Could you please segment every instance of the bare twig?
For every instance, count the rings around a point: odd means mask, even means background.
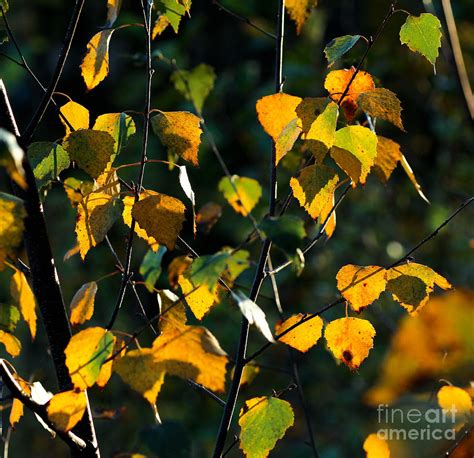
[[[191,379],[188,379],[188,384],[197,391],[203,392],[204,393],[219,404],[221,407],[225,406],[225,401],[224,401],[219,397],[211,391],[202,385],[202,384],[198,383]]]

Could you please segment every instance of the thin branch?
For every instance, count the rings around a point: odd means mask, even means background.
[[[224,401],[219,397],[211,391],[202,385],[202,384],[198,383],[191,379],[186,380],[190,386],[197,391],[205,393],[205,394],[218,403],[221,407],[225,406],[225,401]]]

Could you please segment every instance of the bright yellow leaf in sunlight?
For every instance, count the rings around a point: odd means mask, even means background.
[[[262,190],[258,181],[252,178],[244,177],[233,175],[230,179],[224,176],[220,181],[218,187],[219,191],[222,192],[228,202],[236,212],[246,216],[251,212],[258,202],[262,194]]]
[[[26,216],[26,212],[22,200],[16,197],[4,193],[0,193],[0,261],[8,257],[13,257],[22,240],[24,228],[24,219]],[[3,270],[3,263],[0,262],[0,270]]]
[[[61,121],[65,127],[66,132],[66,136],[70,134],[71,130],[68,124],[69,123],[75,130],[84,129],[88,129],[90,120],[89,114],[89,110],[83,106],[71,100],[65,104],[60,107],[60,113],[67,119],[68,123],[65,121],[62,116],[59,117]]]
[[[302,352],[306,352],[318,342],[322,334],[323,322],[319,315],[305,322],[283,336],[278,338],[278,341],[282,342]],[[278,335],[282,333],[305,318],[308,315],[300,313],[301,314],[294,315],[275,326],[275,333]]]
[[[23,317],[29,328],[33,340],[35,338],[37,326],[36,303],[34,295],[23,272],[16,270],[11,280],[11,285],[10,287],[12,296],[19,306],[19,309]]]
[[[182,290],[184,296],[184,300],[198,320],[200,320],[204,317],[214,304],[217,298],[216,291],[210,291],[208,286],[204,284],[195,287],[190,280],[183,275],[178,276],[178,283]]]
[[[363,448],[366,453],[366,458],[390,458],[390,450],[387,441],[378,437],[378,434],[372,433],[364,440]]]
[[[297,34],[299,34],[304,24],[310,15],[312,10],[317,4],[317,0],[286,0],[285,5],[287,10],[290,17],[296,24]]]
[[[471,397],[467,391],[461,388],[454,386],[444,386],[437,392],[437,397],[439,406],[444,410],[449,411],[453,411],[453,408],[456,415],[461,414],[467,415],[471,413],[472,407],[472,401]]]
[[[69,431],[81,420],[87,407],[87,398],[85,392],[66,391],[55,395],[49,402],[47,408],[48,417],[60,431]]]
[[[0,330],[0,341],[4,346],[7,352],[13,357],[15,357],[19,355],[21,351],[21,342],[11,333]]]
[[[353,310],[359,313],[365,308],[376,300],[385,289],[386,285],[385,274],[385,269],[378,266],[368,266],[364,267],[355,265],[346,265],[340,269],[336,277],[337,281],[337,286],[343,297],[350,303]]]
[[[98,286],[96,282],[90,282],[81,286],[81,288],[77,291],[72,299],[70,306],[71,313],[70,320],[71,323],[74,327],[87,321],[92,317],[94,310],[94,306],[95,296],[97,292]]]
[[[335,358],[341,361],[352,370],[358,369],[360,365],[367,357],[370,351],[373,347],[373,339],[376,333],[375,329],[369,321],[351,317],[334,320],[326,326],[324,335],[328,345]]]

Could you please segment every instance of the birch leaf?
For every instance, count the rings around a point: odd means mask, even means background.
[[[156,9],[167,17],[175,33],[178,33],[180,23],[183,16],[190,10],[191,4],[191,0],[187,2],[186,6],[175,0],[158,0],[155,4]]]
[[[71,313],[70,317],[70,321],[73,326],[76,326],[82,324],[91,319],[94,311],[94,304],[98,286],[96,282],[90,282],[81,286],[81,288],[77,291],[72,299],[70,306]]]
[[[11,295],[18,305],[22,316],[30,331],[33,341],[36,336],[37,325],[36,304],[34,295],[23,272],[16,270],[13,276],[12,276],[10,289],[11,291]]]
[[[388,444],[386,440],[379,437],[376,433],[372,433],[364,440],[363,448],[366,453],[366,458],[390,458],[390,450]]]
[[[220,181],[218,187],[219,191],[223,193],[224,197],[237,213],[247,216],[259,201],[262,194],[262,190],[260,185],[257,180],[251,178],[234,175],[230,179],[224,176]]]
[[[6,351],[13,357],[15,357],[19,355],[21,351],[21,343],[15,336],[10,333],[0,330],[0,341],[4,346]]]
[[[326,45],[324,49],[324,53],[329,64],[328,66],[331,67],[335,61],[339,59],[346,53],[358,42],[361,37],[360,35],[344,35],[333,39]]]
[[[16,251],[22,242],[24,227],[24,219],[26,216],[26,211],[22,200],[18,198],[8,194],[0,192],[0,260],[10,257],[14,257]]]
[[[71,100],[65,104],[60,107],[60,112],[67,120],[74,130],[87,129],[89,128],[90,119],[89,110],[80,104]],[[69,126],[60,115],[60,120],[64,126],[66,132],[66,136],[72,132]]]
[[[24,158],[24,153],[22,149],[18,144],[15,136],[7,130],[0,128],[0,166],[4,167],[12,180],[25,190],[27,186],[25,179],[25,172],[23,168],[22,162]]]
[[[119,14],[122,2],[122,0],[107,0],[107,19],[104,28],[110,28],[113,26],[117,19]]]
[[[295,143],[300,135],[302,130],[298,123],[299,119],[295,118],[288,124],[284,128],[278,137],[275,143],[275,154],[276,166],[282,158],[292,149]]]
[[[114,151],[117,155],[125,145],[132,135],[136,134],[136,127],[132,118],[125,113],[109,113],[100,115],[96,120],[92,130],[97,131],[103,131],[109,133],[114,140]]]
[[[304,353],[314,346],[322,336],[323,322],[319,316],[310,319],[301,324],[281,337],[278,337],[278,341],[282,342],[299,351]],[[304,319],[309,315],[300,313],[277,324],[275,328],[275,332],[277,336]]]
[[[53,142],[34,142],[28,148],[28,157],[33,169],[34,174],[39,186],[43,186],[56,179],[62,171],[66,170],[70,165],[70,159],[68,154],[61,145]]]
[[[152,31],[152,40],[155,40],[158,35],[159,37],[170,24],[170,20],[169,19],[166,15],[162,14],[160,14],[157,18],[154,24]]]
[[[357,99],[357,103],[361,109],[372,117],[379,118],[389,121],[400,129],[404,131],[401,115],[402,108],[401,103],[396,94],[389,90],[384,88],[376,88],[371,91],[360,94]]]
[[[470,394],[465,390],[461,388],[454,386],[444,386],[438,391],[437,395],[438,405],[445,411],[456,412],[454,413],[468,416],[472,410],[472,400]]]
[[[286,0],[285,6],[291,19],[295,22],[296,26],[297,34],[301,34],[300,33],[304,24],[310,15],[312,9],[316,7],[317,3],[317,0]]]
[[[195,286],[186,273],[178,277],[178,282],[184,296],[183,300],[189,307],[196,318],[200,320],[206,315],[215,303],[217,298],[217,289],[211,290],[209,288],[206,284]]]
[[[164,255],[167,251],[167,247],[160,247],[156,252],[149,250],[145,255],[139,269],[139,273],[143,278],[145,286],[149,292],[154,292],[155,288],[155,284],[161,274],[162,270],[161,264]]]
[[[69,431],[81,420],[87,407],[87,398],[84,392],[67,391],[54,395],[47,406],[48,419],[61,431]]]

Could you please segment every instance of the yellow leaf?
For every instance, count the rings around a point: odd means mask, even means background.
[[[472,409],[472,401],[471,397],[467,391],[461,388],[454,386],[444,386],[437,392],[437,397],[439,406],[445,411],[453,412],[456,414],[469,415]]]
[[[299,34],[304,24],[310,15],[312,10],[317,4],[317,0],[286,0],[285,5],[287,10],[290,17],[296,24],[297,34]]]
[[[95,384],[99,376],[102,366],[113,351],[115,342],[115,338],[112,333],[100,327],[90,327],[76,334],[72,337],[65,350],[66,362],[74,387],[81,390],[85,390]]]
[[[94,302],[98,287],[96,282],[90,282],[85,284],[77,291],[72,300],[70,306],[71,312],[70,321],[73,326],[76,326],[90,320],[94,311]]]
[[[129,227],[131,227],[132,217],[132,209],[136,199],[132,196],[126,196],[123,200],[124,209],[122,215],[124,223]],[[155,238],[148,236],[145,230],[141,228],[139,224],[136,221],[135,228],[135,233],[141,238],[145,240],[153,251],[155,252],[159,249],[159,245]],[[149,190],[145,190],[139,194],[139,200],[142,200],[150,196],[155,196],[159,194],[155,191]]]
[[[109,72],[109,43],[114,29],[107,29],[94,35],[87,45],[87,50],[82,63],[81,64],[81,73],[88,90],[90,91],[106,78]]]
[[[13,400],[9,418],[10,427],[15,428],[18,423],[22,417],[24,412],[24,406],[22,402],[15,397]],[[24,392],[29,396],[31,396],[31,391],[30,384],[19,376],[18,374],[14,373],[12,374],[16,381],[21,387]]]
[[[401,159],[402,154],[400,150],[400,146],[392,140],[378,135],[377,140],[377,155],[375,159],[374,168],[375,172],[382,182],[387,182],[396,166]]]
[[[328,220],[325,229],[327,239],[331,238],[335,230],[336,226],[336,212],[332,211],[335,204],[335,198],[333,193],[332,198],[328,200],[325,206],[321,211],[320,216],[321,222],[325,221],[332,210],[331,215]]]
[[[352,370],[358,369],[360,365],[367,357],[370,351],[373,347],[373,339],[376,333],[372,325],[369,321],[351,317],[334,320],[326,326],[324,335],[329,348],[336,359],[338,359]]]
[[[60,108],[60,112],[67,120],[74,130],[85,129],[89,129],[89,113],[88,109],[78,103],[73,101],[69,101]],[[66,136],[70,134],[71,130],[69,126],[60,115],[60,119],[64,126],[66,131]]]
[[[11,280],[11,295],[18,304],[23,318],[27,324],[33,340],[35,338],[37,326],[36,321],[37,321],[36,310],[36,303],[34,295],[28,283],[24,274],[20,270],[16,270]]]
[[[330,151],[331,156],[335,161],[347,174],[352,179],[354,188],[357,183],[365,184],[367,175],[374,164],[377,153],[377,137],[370,129],[356,125],[352,125],[338,130],[335,136],[334,146]]]
[[[331,168],[324,165],[315,164],[307,167],[301,170],[300,174],[297,178],[291,177],[290,184],[293,194],[300,204],[314,220],[320,217],[327,208],[328,202],[332,202],[334,194],[339,178],[336,172]],[[326,217],[328,213],[326,210]]]
[[[299,104],[296,108],[296,112],[298,117],[298,122],[303,131],[302,138],[304,140],[312,125],[318,116],[322,114],[329,102],[327,97],[319,97],[315,98],[311,97],[305,97]]]
[[[0,167],[4,167],[12,180],[21,187],[26,190],[27,188],[27,184],[25,180],[25,171],[23,167],[23,161],[25,157],[25,154],[23,150],[19,145],[15,136],[10,132],[0,127]]]
[[[178,256],[171,261],[168,267],[168,279],[170,284],[173,289],[177,287],[179,283],[179,279],[185,271],[192,263],[192,259],[188,256]]]
[[[366,458],[390,458],[390,450],[387,442],[385,439],[379,438],[377,434],[372,433],[364,440],[363,448],[366,453]]]
[[[119,179],[115,168],[112,167],[103,173],[96,179],[93,187],[93,191],[98,192],[103,192],[113,197],[120,197],[121,188]]]
[[[119,215],[116,201],[110,195],[100,192],[94,192],[87,195],[79,204],[75,230],[80,250],[81,257],[84,261],[86,255],[91,248],[94,247],[103,240]]]
[[[182,275],[178,276],[178,283],[182,290],[184,296],[184,300],[198,320],[200,320],[204,317],[214,304],[216,300],[216,291],[212,292],[206,284],[195,287],[189,279]]]
[[[128,115],[124,113],[108,113],[98,116],[93,126],[93,130],[98,131],[103,131],[109,133],[114,140],[114,152],[118,153],[130,137],[136,133],[136,127],[132,118]]]
[[[386,286],[385,269],[378,266],[368,266],[364,267],[355,265],[346,265],[340,269],[336,277],[337,281],[337,287],[345,299],[350,303],[353,310],[359,313],[365,308],[379,298],[380,294],[384,291]]]
[[[241,387],[250,385],[254,380],[260,371],[260,368],[257,366],[249,364],[247,364],[244,368],[241,379],[240,384]],[[232,372],[232,378],[233,376],[233,370]]]
[[[114,370],[122,379],[126,383],[133,389],[139,393],[153,406],[164,382],[165,372],[165,363],[155,361],[153,349],[145,348],[140,349],[127,352],[115,365]]]
[[[122,0],[107,0],[107,20],[104,28],[108,28],[112,27],[115,22],[116,21],[121,8]]]
[[[326,150],[332,147],[335,139],[336,128],[339,111],[337,104],[333,102],[330,102],[322,113],[316,117],[305,137],[305,140],[320,143],[324,146]]]
[[[401,155],[401,164],[404,170],[408,176],[410,180],[414,186],[420,197],[428,203],[430,203],[426,196],[424,194],[422,190],[421,186],[417,181],[413,171],[410,166],[406,158],[402,153]]]
[[[350,86],[348,91],[341,104],[346,116],[349,121],[353,119],[358,108],[357,100],[360,94],[370,91],[375,89],[375,85],[371,75],[368,73],[363,71],[359,71]],[[329,93],[331,99],[338,103],[354,75],[355,68],[330,71],[325,80],[324,87]]]
[[[278,137],[275,144],[275,156],[276,164],[292,149],[295,143],[302,131],[301,128],[298,124],[298,119],[295,118],[284,128]]]
[[[147,235],[153,237],[158,243],[166,245],[169,250],[174,249],[177,238],[182,228],[183,223],[185,220],[185,205],[178,199],[162,194],[157,194],[145,198],[135,203],[132,209],[132,215]]]
[[[168,374],[179,376],[184,379],[190,378],[212,390],[222,392],[225,386],[226,365],[228,361],[226,354],[219,345],[217,340],[205,327],[186,325],[186,313],[183,305],[179,303],[171,308],[162,318],[161,327],[162,334],[153,342],[153,351],[155,362],[164,362]]]
[[[302,98],[283,93],[276,93],[259,99],[256,104],[258,119],[265,131],[273,140],[276,143],[284,128],[292,121],[298,117],[296,109],[302,101]]]
[[[26,211],[23,204],[23,201],[13,196],[4,193],[0,193],[0,260],[10,257],[14,257],[16,251],[22,241],[24,228],[24,219],[26,216]],[[3,268],[2,263],[0,263],[0,270]]]
[[[155,22],[152,31],[152,40],[153,40],[158,36],[162,34],[162,33],[170,24],[169,18],[165,15],[160,15]]]
[[[415,263],[408,263],[390,269],[386,271],[387,291],[391,292],[394,299],[400,303],[411,315],[416,316],[425,305],[428,300],[430,294],[436,285],[445,290],[452,287],[450,283],[443,277],[427,266]]]
[[[7,352],[13,357],[15,357],[19,355],[21,351],[21,342],[13,335],[0,329],[0,342],[4,345]]]
[[[161,112],[150,120],[154,131],[164,146],[168,148],[168,155],[172,156],[176,155],[191,163],[196,166],[199,166],[198,155],[198,151],[201,140],[200,139],[202,132],[200,125],[202,119],[189,112],[180,111],[176,112]]]
[[[236,212],[246,216],[251,212],[260,199],[262,192],[260,185],[257,180],[250,178],[233,175],[230,180],[226,177],[223,177],[220,181],[218,187],[219,191],[223,193],[226,199]]]
[[[323,322],[321,318],[318,316],[305,322],[283,336],[278,338],[278,341],[282,342],[302,352],[306,352],[318,342],[322,334]],[[301,314],[294,315],[282,322],[277,324],[275,328],[275,333],[278,335],[282,333],[292,326],[298,323],[308,315],[300,313]]]
[[[55,395],[52,397],[47,406],[47,412],[49,420],[61,431],[69,431],[81,420],[87,407],[87,398],[85,392],[66,391]]]
[[[75,208],[82,201],[85,196],[93,191],[94,184],[91,180],[86,180],[82,181],[73,177],[67,177],[63,183],[65,192],[69,200],[72,207]]]
[[[376,88],[370,91],[360,94],[356,101],[361,109],[372,117],[384,119],[390,122],[399,128],[404,131],[404,129],[401,117],[401,102],[393,92],[384,88]]]

